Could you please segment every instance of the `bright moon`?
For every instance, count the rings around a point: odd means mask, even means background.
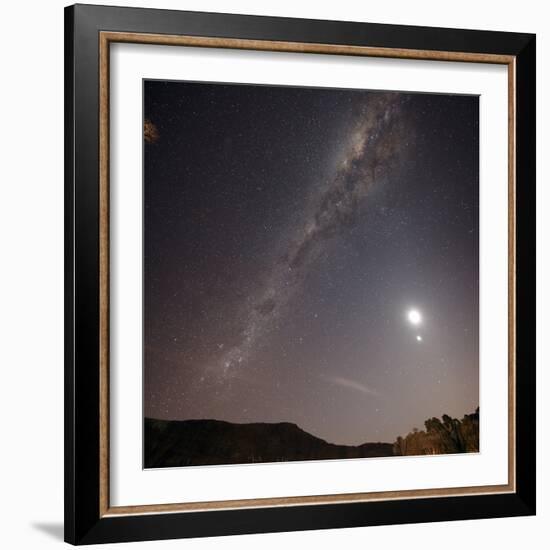
[[[413,309],[408,312],[408,321],[414,325],[418,325],[421,323],[422,319],[421,315],[419,311]]]

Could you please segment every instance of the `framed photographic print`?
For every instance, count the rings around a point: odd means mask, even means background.
[[[80,5],[66,7],[66,182],[66,456],[65,540],[81,544],[526,515],[535,514],[535,36],[526,34]]]

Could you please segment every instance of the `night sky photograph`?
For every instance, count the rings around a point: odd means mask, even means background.
[[[479,101],[477,96],[341,89],[145,80],[143,86],[144,349],[143,354],[144,468],[455,453],[479,451],[478,272]]]

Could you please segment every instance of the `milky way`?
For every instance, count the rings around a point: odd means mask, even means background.
[[[253,299],[240,342],[220,359],[221,372],[224,378],[239,366],[248,362],[258,339],[264,337],[303,281],[305,272],[312,268],[326,240],[336,237],[343,227],[353,225],[369,192],[370,188],[377,179],[381,180],[388,176],[388,171],[398,163],[405,132],[401,105],[405,100],[401,95],[388,93],[373,96],[356,110],[357,123],[352,132],[344,156],[327,188],[318,187],[320,193],[311,212],[307,213],[305,221],[289,244],[289,250],[282,259],[273,266],[273,272],[259,298]],[[408,128],[410,140],[412,128]]]
[[[358,444],[367,441],[390,441],[423,424],[424,419],[446,413],[458,418],[478,407],[478,97],[332,89],[146,81],[144,85],[144,415],[167,419],[213,418],[233,422],[293,422],[309,432],[334,443]],[[406,316],[411,309],[422,311],[422,324],[414,327]]]

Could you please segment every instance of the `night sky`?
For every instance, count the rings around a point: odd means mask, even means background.
[[[470,96],[394,93],[330,89],[144,81],[144,414],[149,417],[180,420],[210,418],[235,422],[293,422],[314,435],[334,443],[357,444],[369,441],[393,441],[431,417],[446,414],[460,418],[478,407],[478,97]]]

